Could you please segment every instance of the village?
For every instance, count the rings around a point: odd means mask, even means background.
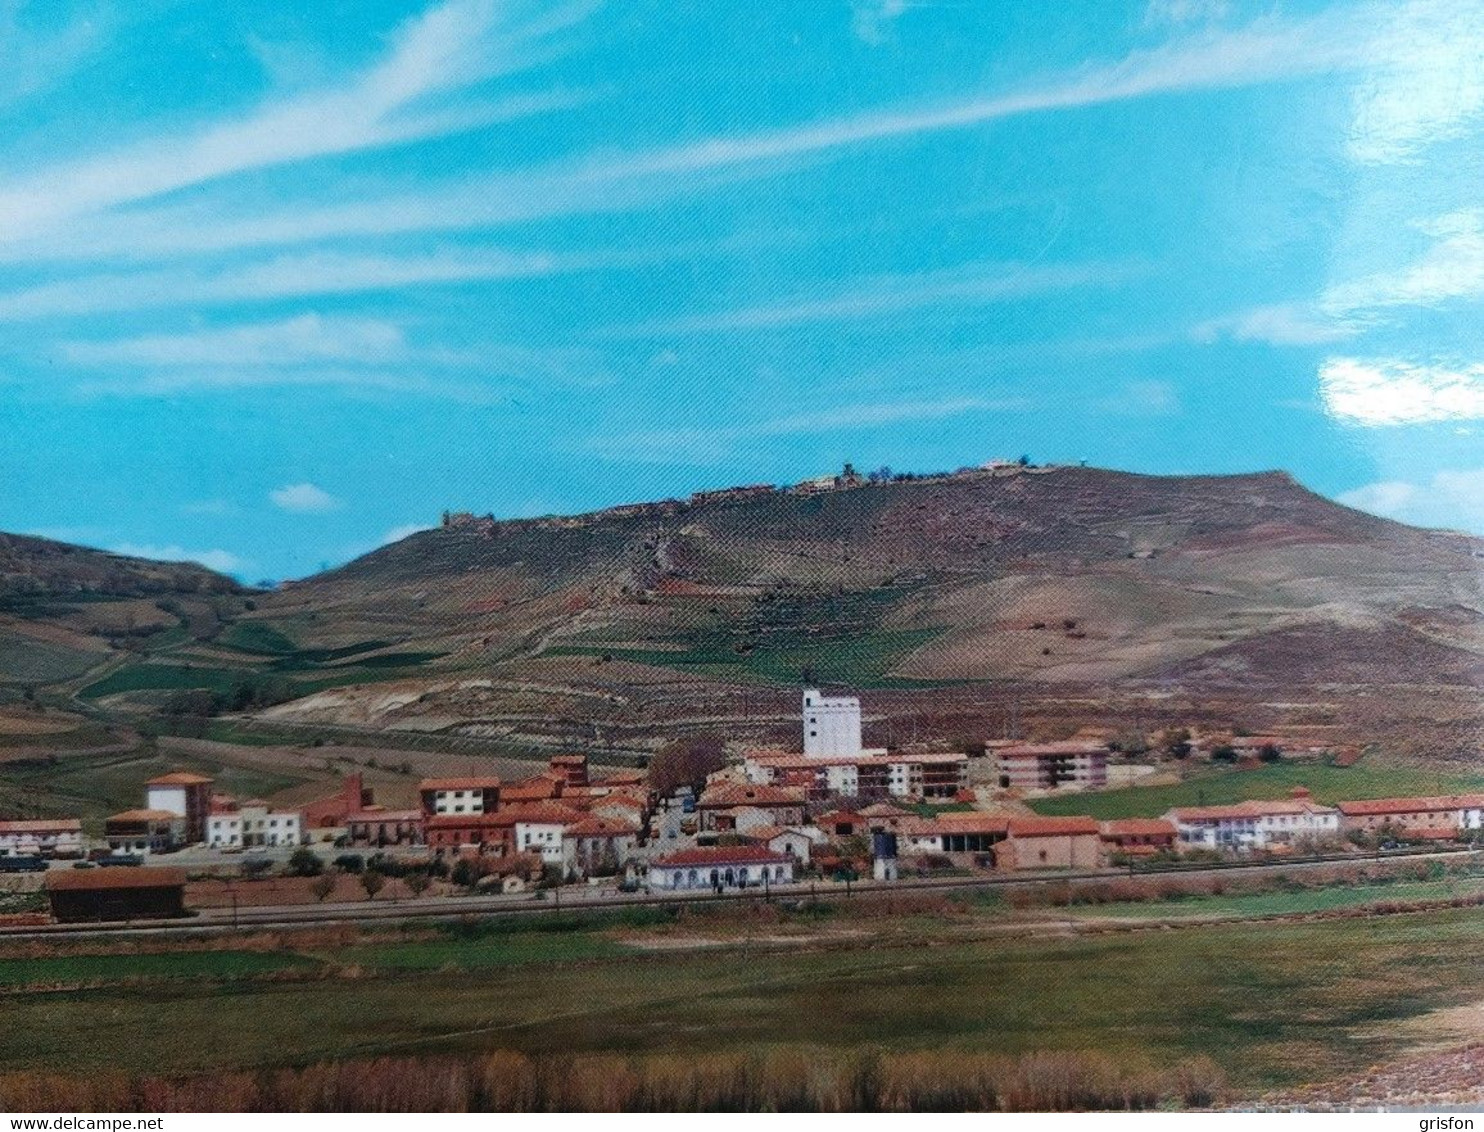
[[[367,900],[391,877],[413,898],[437,884],[469,892],[516,894],[570,886],[652,895],[784,889],[803,883],[881,882],[907,885],[948,875],[1060,875],[1221,860],[1336,855],[1415,844],[1473,841],[1484,835],[1484,794],[1366,799],[1320,805],[1302,785],[1283,797],[1221,805],[1173,807],[1161,816],[1114,819],[1037,815],[1025,800],[1109,787],[1111,740],[1090,735],[1057,742],[989,740],[974,754],[923,747],[900,750],[863,747],[861,700],[808,688],[801,693],[799,750],[743,749],[694,786],[682,784],[664,793],[639,769],[592,774],[586,754],[555,754],[542,772],[517,781],[476,775],[421,780],[416,808],[383,807],[358,773],[345,775],[338,791],[295,808],[222,795],[206,775],[177,770],[147,782],[141,807],[107,817],[101,840],[85,837],[79,818],[0,821],[0,872],[43,874],[52,917],[63,922],[184,916],[186,875],[262,877],[278,869],[311,885],[317,900],[333,893],[335,872],[358,875]],[[1285,736],[1209,736],[1217,758],[1255,764],[1282,757]]]

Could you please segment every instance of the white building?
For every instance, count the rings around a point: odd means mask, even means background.
[[[1314,803],[1305,788],[1297,788],[1292,799],[1247,801],[1233,805],[1181,808],[1169,811],[1164,817],[1175,825],[1180,848],[1258,850],[1291,845],[1298,840],[1338,835],[1340,828],[1340,810]]]
[[[81,824],[78,818],[64,819],[33,819],[0,821],[0,856],[29,857],[80,856],[83,850]]]
[[[248,801],[233,808],[214,811],[208,816],[206,842],[209,847],[223,849],[281,847],[297,846],[305,842],[302,815],[296,811],[276,811],[263,801]]]
[[[863,749],[860,700],[854,697],[825,697],[816,689],[810,688],[803,692],[803,746],[805,755],[811,757],[851,757],[859,755]]]
[[[424,780],[418,785],[424,811],[428,816],[480,814],[493,813],[498,807],[498,799],[501,780],[495,777],[467,777]]]
[[[564,833],[569,823],[545,818],[517,821],[514,826],[515,852],[540,856],[544,864],[563,865],[567,859],[564,843]]]
[[[648,881],[651,890],[707,890],[756,887],[793,883],[795,861],[785,854],[756,844],[684,850],[657,858],[649,866]]]

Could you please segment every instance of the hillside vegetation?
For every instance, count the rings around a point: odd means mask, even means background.
[[[659,728],[730,721],[740,735],[785,741],[794,690],[803,679],[863,689],[878,714],[986,734],[1013,710],[1032,729],[1054,729],[1072,717],[1140,714],[1153,723],[1196,710],[1262,727],[1298,722],[1398,738],[1428,752],[1453,750],[1482,723],[1476,690],[1484,683],[1484,542],[1453,533],[1418,530],[1350,510],[1311,493],[1283,474],[1155,478],[1090,468],[1019,468],[855,487],[810,495],[783,493],[645,505],[574,517],[495,522],[465,516],[273,593],[248,596],[188,570],[178,582],[199,587],[167,613],[165,600],[136,599],[123,626],[95,624],[98,604],[80,597],[33,607],[0,624],[0,649],[42,682],[70,680],[99,710],[168,710],[190,691],[214,697],[185,705],[192,711],[250,711],[281,725],[325,725],[512,736],[563,743],[649,743]]]

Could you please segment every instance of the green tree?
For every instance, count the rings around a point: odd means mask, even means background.
[[[418,870],[410,872],[402,879],[414,898],[419,897],[429,888],[432,882],[428,872]]]
[[[301,846],[295,850],[288,859],[287,866],[289,875],[303,877],[312,877],[320,875],[324,870],[323,862],[319,855],[307,846]]]
[[[334,890],[336,886],[336,877],[330,873],[322,873],[315,877],[310,886],[310,891],[314,896],[317,902],[323,902]]]

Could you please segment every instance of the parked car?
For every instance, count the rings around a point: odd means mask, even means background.
[[[102,867],[139,867],[143,865],[143,857],[136,855],[115,854],[102,857],[95,863]]]

